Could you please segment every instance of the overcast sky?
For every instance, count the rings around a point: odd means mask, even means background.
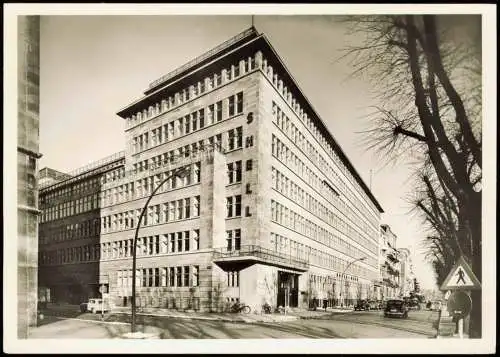
[[[44,16],[41,20],[40,133],[40,168],[48,167],[67,172],[124,149],[124,121],[115,114],[121,108],[140,97],[149,83],[247,28],[251,25],[251,16]],[[367,185],[371,185],[374,194],[386,212],[382,217],[382,222],[389,224],[398,237],[397,246],[412,248],[416,275],[424,288],[434,288],[433,274],[429,265],[424,262],[419,242],[424,237],[419,219],[408,214],[409,207],[404,198],[412,190],[409,180],[411,168],[405,165],[387,166],[360,145],[360,131],[367,127],[363,118],[369,111],[369,106],[376,103],[371,98],[369,85],[359,80],[344,81],[351,70],[347,63],[334,61],[340,56],[339,50],[354,39],[345,36],[343,25],[339,24],[335,16],[255,16],[255,25],[258,31],[265,33],[308,98]]]

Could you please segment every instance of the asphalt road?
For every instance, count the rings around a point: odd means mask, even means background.
[[[161,339],[243,339],[266,338],[284,339],[289,338],[427,338],[433,335],[431,313],[424,314],[418,313],[410,314],[410,319],[388,319],[383,317],[380,312],[355,312],[346,314],[335,314],[319,319],[313,319],[274,323],[241,323],[200,320],[191,320],[149,316],[139,316],[138,321],[140,331],[157,333]],[[77,317],[63,318],[65,317],[46,316],[42,325],[31,331],[30,338],[119,338],[122,334],[130,331],[130,327],[127,316],[118,317],[108,316],[108,321],[100,321],[100,315],[84,314]]]

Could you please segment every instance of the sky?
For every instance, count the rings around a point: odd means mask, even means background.
[[[40,151],[43,155],[39,163],[40,168],[47,167],[68,172],[124,149],[124,121],[114,113],[139,98],[151,82],[249,27],[251,23],[251,16],[177,16],[44,16],[41,20],[40,64]],[[375,104],[369,84],[360,79],[346,79],[352,69],[346,61],[336,61],[341,54],[340,50],[354,39],[346,36],[344,27],[335,16],[302,16],[256,16],[253,20],[258,31],[266,35],[308,98],[367,185],[371,185],[372,192],[383,207],[382,223],[387,223],[398,237],[397,247],[411,248],[415,275],[423,288],[435,288],[432,268],[425,262],[420,242],[424,235],[420,219],[409,214],[410,207],[404,198],[412,191],[410,179],[413,168],[400,162],[397,166],[389,165],[362,146],[359,132],[366,128],[367,123],[364,117],[370,111],[369,106]]]

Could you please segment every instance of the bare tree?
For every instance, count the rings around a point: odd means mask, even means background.
[[[413,202],[423,216],[432,233],[426,240],[430,258],[439,281],[449,266],[461,255],[470,262],[474,273],[481,281],[481,180],[482,156],[481,133],[481,54],[476,45],[459,47],[446,30],[456,24],[451,17],[430,15],[380,16],[351,16],[346,20],[352,25],[351,34],[362,35],[362,43],[346,49],[346,56],[350,57],[354,75],[365,76],[374,83],[380,103],[369,118],[370,127],[364,133],[365,145],[395,162],[399,160],[411,160],[422,168],[425,173],[417,178],[419,184],[423,184],[423,189]],[[472,293],[473,309],[471,314],[470,337],[481,337],[481,292]],[[478,20],[470,17],[457,20],[461,21]]]

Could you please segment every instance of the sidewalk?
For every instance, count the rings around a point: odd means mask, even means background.
[[[297,309],[292,309],[284,314],[277,313],[265,314],[252,312],[248,314],[236,313],[227,313],[199,312],[192,310],[182,311],[169,309],[155,308],[143,308],[137,307],[137,316],[157,316],[181,319],[206,320],[229,322],[242,322],[246,323],[265,322],[271,323],[274,322],[280,322],[295,321],[301,319],[316,319],[325,317],[335,313],[344,313],[352,311],[352,309],[330,308],[326,310],[319,309],[316,311]],[[48,308],[46,313],[50,314],[50,312],[61,313],[70,313],[73,315],[77,315],[81,314],[78,305],[63,304],[55,305],[51,304]],[[114,307],[111,314],[127,315],[131,314],[131,307]]]

